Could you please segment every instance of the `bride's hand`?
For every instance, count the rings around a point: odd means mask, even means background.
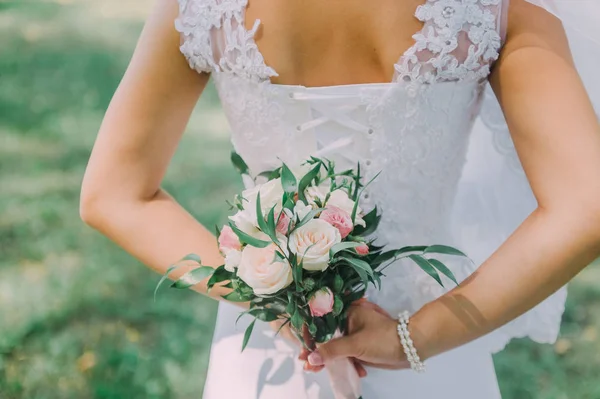
[[[308,356],[308,362],[314,366],[324,365],[331,360],[342,357],[354,357],[366,365],[386,369],[401,369],[410,367],[405,355],[397,333],[397,321],[375,304],[366,301],[362,301],[351,306],[348,317],[348,334],[324,344]]]
[[[324,365],[313,365],[309,363],[308,358],[315,348],[315,344],[305,326],[303,333],[303,338],[310,350],[308,348],[304,347],[291,329],[289,323],[282,327],[284,320],[276,320],[270,323],[271,328],[276,332],[279,332],[280,336],[297,346],[301,349],[298,359],[304,361],[304,370],[307,371],[316,372],[321,371],[324,367]],[[363,366],[357,361],[355,361],[355,367],[360,377],[365,377],[367,373]]]

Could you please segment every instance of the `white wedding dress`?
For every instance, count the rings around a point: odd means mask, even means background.
[[[517,157],[503,117],[486,79],[503,46],[507,0],[429,0],[417,9],[416,17],[424,22],[424,28],[414,36],[414,43],[395,64],[396,73],[390,83],[311,87],[272,84],[269,79],[277,73],[265,63],[253,39],[259,20],[250,31],[243,26],[247,0],[180,0],[180,13],[175,26],[182,36],[181,50],[196,71],[211,72],[232,130],[233,145],[255,174],[278,167],[281,160],[293,165],[313,154],[333,159],[341,169],[359,164],[369,178],[379,171],[383,172],[364,196],[363,209],[378,205],[384,216],[377,235],[379,241],[397,247],[408,245],[439,244],[453,245],[465,251],[479,266],[537,205]],[[500,397],[491,354],[503,348],[511,338],[528,336],[539,342],[553,342],[557,337],[566,294],[564,287],[531,311],[483,338],[428,360],[426,373],[372,369],[362,383],[364,399],[408,398],[491,399]],[[235,324],[240,309],[226,303],[220,303],[204,394],[204,399],[323,399],[332,397],[326,373],[304,373],[295,348],[275,335],[268,325],[259,322],[246,350],[241,353],[242,337],[250,317]],[[393,314],[404,309],[414,312],[446,291],[411,262],[399,262],[388,268],[381,291],[369,290],[369,298]],[[461,259],[447,258],[446,262],[461,281],[477,267]]]

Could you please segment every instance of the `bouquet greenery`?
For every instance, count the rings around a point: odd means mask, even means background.
[[[328,341],[338,332],[344,334],[346,327],[347,313],[352,303],[363,297],[370,283],[380,288],[384,269],[397,259],[408,258],[415,262],[422,270],[442,285],[441,273],[458,284],[452,272],[440,261],[431,256],[438,254],[465,256],[460,250],[444,245],[409,246],[397,249],[388,249],[374,244],[373,236],[381,219],[381,215],[376,207],[365,214],[359,204],[362,192],[369,183],[363,184],[359,165],[354,169],[337,172],[333,161],[312,157],[293,170],[284,163],[275,170],[263,173],[254,179],[249,179],[248,167],[238,154],[232,153],[232,161],[247,181],[254,185],[235,197],[231,207],[237,211],[222,229],[217,229],[219,247],[225,259],[224,265],[215,268],[202,265],[200,258],[193,253],[181,259],[195,261],[200,266],[187,273],[171,285],[176,288],[188,288],[208,278],[208,289],[218,285],[232,289],[224,298],[229,301],[249,303],[249,309],[242,313],[256,318],[248,327],[243,338],[242,350],[246,347],[257,319],[268,322],[282,318],[284,326],[289,323],[302,343],[305,328],[313,341],[320,343]],[[163,282],[176,265],[171,266],[159,284]]]

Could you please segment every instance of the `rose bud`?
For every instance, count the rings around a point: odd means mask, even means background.
[[[329,288],[325,287],[315,293],[310,299],[308,304],[310,309],[311,315],[315,317],[321,317],[327,314],[332,312],[334,303],[334,296],[332,292]]]
[[[360,243],[362,244],[354,248],[359,255],[368,255],[369,253],[369,248],[367,244],[365,243]]]

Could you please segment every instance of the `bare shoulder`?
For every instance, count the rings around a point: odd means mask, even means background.
[[[551,53],[562,58],[572,65],[572,60],[566,33],[560,20],[549,12],[542,8],[532,4],[524,0],[510,0],[510,4],[508,8],[507,33],[506,42],[502,50],[500,58],[500,62],[507,59],[513,53],[520,50],[529,49],[536,49]]]

